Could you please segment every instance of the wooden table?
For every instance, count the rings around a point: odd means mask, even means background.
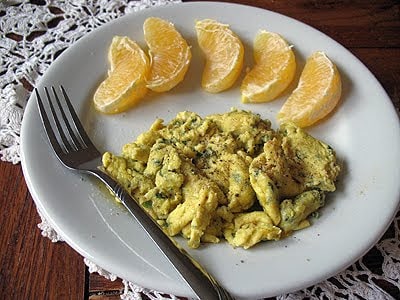
[[[0,268],[0,299],[119,299],[123,285],[119,280],[112,282],[96,274],[89,274],[81,256],[65,243],[53,243],[48,239],[42,237],[37,226],[40,220],[31,196],[25,183],[20,164],[16,165],[0,161]],[[375,75],[390,96],[397,110],[400,110],[400,5],[399,1],[352,1],[270,0],[237,0],[225,2],[233,2],[256,6],[287,15],[310,25],[327,34],[343,45],[359,58]],[[366,255],[371,268],[379,268],[378,254],[372,251]],[[399,291],[392,287],[387,287],[393,294]],[[393,227],[388,230],[387,235],[393,234]]]

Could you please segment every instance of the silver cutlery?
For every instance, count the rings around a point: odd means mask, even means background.
[[[42,99],[38,90],[35,89],[36,96],[41,119],[51,145],[56,156],[65,167],[83,173],[93,175],[102,181],[121,201],[121,202],[147,233],[154,243],[166,257],[199,299],[206,300],[225,300],[234,299],[209,273],[172,239],[164,233],[160,226],[149,216],[124,188],[100,168],[102,164],[101,160],[102,155],[91,141],[84,129],[74,109],[64,88],[60,85],[60,91],[57,92],[55,88],[51,86],[51,93],[47,87],[43,88],[47,99],[47,105]]]

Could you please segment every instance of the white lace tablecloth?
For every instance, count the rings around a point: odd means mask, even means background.
[[[135,1],[121,0],[110,1],[106,0],[92,1],[75,0],[67,1],[38,0],[34,1],[0,0],[0,159],[16,164],[20,162],[20,130],[24,109],[32,88],[55,58],[64,50],[85,34],[102,25],[125,14],[156,5],[163,5],[173,2],[181,2],[177,0],[139,0]],[[277,299],[361,299],[396,299],[393,290],[398,289],[400,296],[400,214],[398,213],[387,234],[369,253],[378,254],[382,257],[380,268],[376,268],[377,261],[373,261],[375,273],[370,268],[371,261],[368,254],[338,275],[311,287],[294,293],[278,296]],[[122,299],[140,299],[143,294],[152,299],[164,299],[161,293],[140,287],[131,282],[123,280],[125,287]],[[38,225],[43,235],[55,242],[63,240],[42,217],[43,222]],[[100,268],[85,258],[84,260],[90,272],[97,272],[111,280],[116,280],[116,276]],[[392,285],[391,294],[384,289]],[[174,296],[170,295],[167,299],[178,299]]]

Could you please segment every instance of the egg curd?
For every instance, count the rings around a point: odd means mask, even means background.
[[[187,111],[178,113],[176,117],[166,125],[161,119],[157,119],[148,131],[143,133],[133,142],[125,145],[120,156],[107,152],[103,155],[103,166],[106,172],[123,185],[142,206],[162,227],[169,236],[182,235],[187,238],[189,247],[196,248],[203,242],[219,243],[224,238],[234,247],[249,248],[262,241],[282,239],[294,231],[310,226],[309,216],[324,205],[325,193],[335,191],[335,182],[340,171],[334,152],[331,147],[313,137],[290,122],[282,124],[278,130],[272,130],[270,121],[261,119],[259,115],[240,110],[233,110],[227,113],[210,115],[202,118],[196,113]]]

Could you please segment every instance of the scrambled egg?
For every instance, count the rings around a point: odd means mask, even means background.
[[[202,118],[195,113],[186,111],[178,113],[175,119],[165,125],[162,119],[157,119],[148,131],[140,135],[135,141],[124,146],[120,157],[108,152],[103,155],[103,168],[113,177],[122,184],[143,207],[163,228],[168,235],[173,236],[180,234],[188,239],[188,245],[193,248],[199,247],[202,242],[218,243],[221,239],[225,239],[233,246],[247,249],[264,240],[279,240],[292,232],[311,225],[307,217],[324,205],[325,192],[335,192],[335,182],[340,170],[333,150],[326,144],[314,138],[293,124],[285,123],[276,131],[271,128],[271,123],[248,111],[233,110],[224,114],[215,114]]]

